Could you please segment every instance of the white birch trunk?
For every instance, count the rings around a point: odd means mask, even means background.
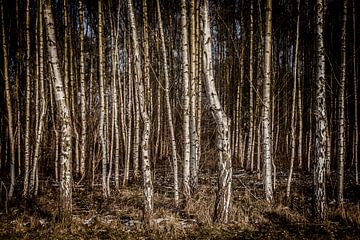
[[[190,127],[190,100],[189,77],[189,67],[188,60],[189,62],[188,51],[188,41],[187,20],[186,0],[181,0],[181,12],[182,50],[182,57],[183,71],[182,69],[183,77],[183,122],[184,144],[184,148],[183,171],[183,192],[185,200],[185,209],[191,201],[190,182],[190,152],[191,154],[190,133],[189,131]]]
[[[316,126],[315,135],[315,144],[314,175],[314,198],[315,221],[324,221],[326,218],[326,199],[325,176],[326,148],[326,113],[325,90],[325,54],[323,34],[324,28],[324,0],[317,0],[316,17],[316,61],[317,65],[316,74],[316,97],[315,114],[314,112]]]
[[[71,118],[69,108],[66,101],[64,87],[60,69],[60,64],[57,51],[56,42],[55,27],[50,2],[46,0],[44,11],[44,15],[48,37],[47,42],[49,60],[51,67],[52,73],[51,75],[54,89],[54,93],[58,109],[61,122],[61,137],[60,146],[61,144],[60,163],[61,168],[60,175],[60,203],[61,201],[60,216],[63,222],[72,217],[71,216],[72,208],[72,173],[71,166],[72,168],[71,157],[72,152],[71,133],[72,132],[71,125]]]
[[[25,139],[24,143],[25,147],[24,153],[25,157],[24,172],[25,173],[24,178],[24,183],[23,196],[29,195],[28,194],[29,183],[30,167],[30,131],[30,104],[31,84],[30,61],[30,4],[30,0],[28,0],[26,4],[26,102],[26,106],[25,121],[26,121],[25,128]]]
[[[169,129],[170,133],[171,147],[173,167],[174,175],[174,198],[175,206],[178,207],[179,201],[179,186],[178,179],[177,150],[175,136],[173,123],[172,116],[172,112],[169,93],[169,73],[167,60],[165,40],[162,21],[159,0],[157,0],[157,9],[159,25],[161,44],[164,69],[165,85],[165,94],[166,106],[168,118]]]
[[[190,181],[192,190],[195,191],[198,185],[198,163],[199,159],[198,152],[198,145],[199,145],[197,128],[196,123],[197,125],[196,118],[196,109],[197,91],[196,84],[197,86],[196,69],[197,64],[196,51],[196,37],[195,33],[196,29],[195,14],[195,1],[191,0],[190,5],[190,33],[191,53],[191,57],[190,74],[191,78],[190,89],[190,139],[191,144],[190,149]]]
[[[265,40],[265,49],[264,72],[263,95],[262,120],[263,136],[262,143],[263,159],[264,163],[263,168],[264,173],[263,177],[264,181],[265,196],[268,203],[273,201],[272,171],[272,160],[271,151],[272,147],[271,126],[271,103],[270,89],[271,85],[271,66],[272,44],[272,0],[267,0],[266,5]]]
[[[105,125],[105,116],[106,112],[105,107],[106,101],[105,103],[104,74],[104,67],[105,63],[103,57],[103,51],[104,53],[103,44],[103,20],[102,1],[98,0],[98,43],[99,65],[99,79],[100,109],[99,132],[99,136],[101,148],[102,173],[102,186],[103,196],[106,197],[109,195],[109,190],[107,187],[107,183],[106,179],[107,175],[107,140],[105,137],[106,128]]]
[[[153,213],[153,187],[151,171],[149,151],[149,141],[151,129],[151,124],[146,105],[144,93],[144,86],[142,80],[143,75],[142,72],[141,61],[138,41],[137,36],[135,18],[133,10],[132,0],[128,0],[128,6],[129,16],[131,25],[132,41],[133,45],[135,68],[135,73],[136,89],[138,92],[139,102],[141,117],[144,123],[143,130],[141,148],[142,146],[142,161],[143,179],[144,201],[144,208],[143,217],[145,225],[151,225],[153,221],[152,217]]]
[[[81,134],[80,157],[80,173],[82,179],[85,175],[85,160],[87,156],[86,153],[87,128],[86,119],[86,96],[85,71],[84,48],[84,16],[83,1],[79,0],[78,5],[79,3],[79,9],[80,31],[80,83],[80,87],[81,109]]]
[[[40,152],[40,147],[44,129],[46,109],[46,102],[44,84],[44,73],[43,50],[43,32],[42,9],[42,5],[40,1],[39,8],[39,41],[39,47],[38,51],[39,57],[38,56],[39,65],[38,67],[40,87],[40,96],[41,110],[39,118],[39,122],[36,135],[34,155],[33,166],[30,182],[30,193],[36,195],[36,192],[34,188],[36,184],[36,179],[38,178],[37,174],[38,170],[38,164]]]
[[[217,126],[217,144],[216,144],[219,156],[218,186],[216,197],[214,217],[214,221],[225,223],[227,224],[231,201],[231,193],[232,173],[230,141],[230,119],[228,119],[221,105],[215,86],[215,81],[213,72],[212,53],[210,23],[208,13],[209,6],[208,5],[208,0],[205,0],[202,10],[203,24],[203,45],[204,49],[203,54],[203,58],[206,93],[210,103],[210,107]]]

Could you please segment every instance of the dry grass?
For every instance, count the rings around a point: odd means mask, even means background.
[[[320,226],[311,223],[311,218],[305,210],[310,208],[311,204],[307,199],[306,191],[294,188],[293,198],[285,202],[280,185],[277,194],[276,205],[269,204],[261,198],[262,194],[261,185],[256,183],[256,177],[244,174],[241,178],[250,180],[242,182],[234,180],[233,202],[228,225],[215,224],[212,222],[213,210],[215,199],[215,189],[212,184],[213,176],[208,176],[201,183],[186,211],[174,208],[171,188],[160,188],[161,184],[156,187],[154,198],[155,210],[154,214],[155,224],[151,229],[145,229],[141,222],[142,214],[142,189],[138,186],[131,186],[118,192],[114,191],[111,197],[102,199],[100,188],[89,191],[85,189],[74,191],[74,213],[72,222],[66,225],[56,223],[56,188],[47,188],[36,201],[37,205],[36,210],[32,205],[19,204],[9,208],[9,214],[0,214],[0,239],[133,239],[260,239],[270,239],[275,236],[282,239],[311,239],[315,237],[321,239],[332,239],[345,238],[349,236],[355,239],[360,232],[360,209],[359,204],[347,204],[344,211],[330,209],[329,222]]]

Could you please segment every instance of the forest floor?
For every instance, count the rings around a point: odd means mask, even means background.
[[[274,193],[275,203],[271,205],[263,200],[262,182],[257,178],[256,174],[240,171],[234,173],[233,182],[233,201],[229,225],[212,224],[212,216],[215,197],[216,181],[216,174],[202,173],[199,182],[199,190],[194,196],[187,213],[174,208],[171,189],[172,177],[169,171],[156,172],[154,205],[155,209],[154,216],[156,224],[150,229],[145,229],[141,223],[142,209],[142,195],[141,184],[134,184],[117,192],[113,191],[111,197],[103,199],[100,186],[96,186],[93,190],[87,189],[81,184],[75,186],[73,193],[73,221],[65,225],[57,223],[56,217],[58,192],[56,184],[50,180],[43,180],[40,184],[39,195],[36,199],[30,200],[19,199],[9,204],[8,209],[0,209],[0,239],[360,239],[360,187],[350,182],[346,185],[345,206],[343,211],[336,210],[335,201],[329,197],[329,214],[328,221],[323,224],[316,224],[312,222],[311,212],[312,194],[312,174],[295,174],[293,179],[291,200],[286,199],[286,185],[287,175],[279,173],[277,177],[277,185]],[[329,178],[328,196],[334,196],[335,190],[335,179]]]

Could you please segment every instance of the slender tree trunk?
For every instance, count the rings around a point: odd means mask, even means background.
[[[22,56],[22,49],[20,43],[20,38],[17,38],[16,63],[17,61],[16,68],[15,90],[16,103],[16,107],[17,137],[17,152],[18,174],[21,175],[22,158],[21,149],[22,149],[21,144],[21,133],[22,135],[21,126],[21,116],[20,101],[19,86],[20,82],[21,66],[20,56]],[[20,22],[19,15],[19,0],[16,0],[16,20],[17,34],[20,34],[21,30],[20,31],[19,20]]]
[[[139,176],[138,167],[139,169],[139,155],[140,135],[140,114],[139,103],[139,99],[137,91],[134,91],[133,101],[133,112],[135,113],[134,126],[134,133],[132,154],[133,170],[134,175],[134,179],[137,180]]]
[[[353,71],[354,93],[354,138],[353,151],[353,155],[355,167],[355,176],[356,184],[359,184],[359,180],[358,161],[358,146],[359,138],[358,117],[358,87],[356,57],[356,9],[355,5],[357,1],[353,0],[352,12],[353,16],[353,47],[352,51],[353,65]]]
[[[317,64],[316,75],[316,99],[315,114],[314,112],[316,126],[315,135],[315,139],[314,180],[314,203],[315,217],[316,221],[325,221],[327,213],[326,204],[325,172],[326,150],[326,113],[325,90],[325,54],[323,34],[324,28],[324,4],[323,0],[317,0],[316,17],[316,60]]]
[[[205,0],[202,10],[203,32],[203,45],[204,49],[203,54],[203,58],[205,82],[206,93],[209,100],[211,110],[217,126],[217,143],[216,145],[219,155],[218,186],[215,203],[214,221],[223,223],[227,223],[231,202],[231,195],[232,173],[230,141],[230,120],[226,115],[221,105],[215,86],[215,81],[213,73],[212,53],[210,23],[208,13],[209,7],[208,0]]]
[[[177,150],[175,137],[171,106],[169,93],[170,89],[169,88],[169,73],[167,60],[165,40],[162,21],[160,5],[159,0],[157,0],[157,10],[159,25],[162,53],[164,70],[165,84],[165,94],[166,106],[168,118],[168,122],[170,134],[171,144],[171,149],[173,166],[174,176],[174,197],[175,207],[178,207],[179,201],[179,188],[178,177]]]
[[[133,111],[132,113],[133,87],[133,83],[132,64],[132,60],[130,48],[129,47],[128,54],[129,54],[128,59],[128,102],[127,106],[128,110],[128,120],[127,139],[126,154],[125,158],[124,175],[123,182],[123,186],[127,186],[128,184],[129,179],[130,161],[131,152],[132,134],[132,119]]]
[[[191,55],[190,74],[191,78],[190,89],[190,140],[191,144],[190,151],[190,174],[191,178],[190,181],[192,190],[196,191],[198,184],[198,163],[199,159],[198,152],[198,139],[196,111],[197,90],[196,85],[197,85],[196,68],[197,64],[196,51],[196,24],[195,19],[196,11],[195,0],[190,0],[190,33]]]
[[[52,78],[55,96],[61,120],[61,148],[60,161],[61,167],[60,190],[60,200],[61,204],[60,213],[60,219],[64,222],[71,218],[72,206],[72,173],[71,166],[72,168],[71,159],[72,148],[71,137],[71,118],[68,105],[66,101],[64,87],[60,69],[60,64],[57,51],[56,42],[55,27],[50,2],[46,1],[44,12],[44,16],[46,25],[48,41],[47,41],[49,61],[51,66],[52,72],[51,76]]]
[[[99,136],[101,148],[102,172],[102,184],[103,196],[106,197],[109,195],[109,190],[107,187],[107,183],[106,179],[107,173],[107,145],[105,121],[105,107],[106,101],[105,103],[104,74],[104,69],[105,65],[103,53],[104,53],[103,38],[103,18],[102,1],[100,0],[98,2],[98,43],[99,65],[99,80],[100,102],[100,111],[99,132]]]
[[[143,43],[144,53],[143,51],[144,57],[144,72],[145,92],[145,99],[147,103],[147,109],[148,107],[150,118],[151,116],[153,105],[152,91],[150,79],[150,75],[149,46],[149,30],[148,15],[147,2],[146,0],[142,0],[143,14],[142,13],[143,27]]]
[[[85,166],[85,159],[87,158],[86,151],[87,135],[86,112],[86,96],[85,71],[84,48],[84,14],[83,1],[79,0],[78,5],[79,3],[79,9],[80,31],[80,85],[81,108],[81,134],[80,157],[80,172],[81,178],[84,178],[85,176],[86,171]]]
[[[15,182],[15,143],[13,125],[12,108],[11,99],[11,95],[10,82],[8,70],[8,52],[5,32],[4,13],[3,1],[1,1],[1,13],[2,39],[3,61],[3,75],[5,83],[6,106],[7,111],[8,127],[8,131],[10,143],[10,152],[11,156],[10,165],[10,178],[11,178],[10,182],[9,199],[13,197]]]
[[[272,172],[271,167],[271,163],[272,159],[271,154],[271,118],[270,114],[271,102],[270,96],[271,78],[271,71],[272,39],[272,0],[266,0],[266,16],[265,29],[266,33],[265,38],[265,52],[264,71],[263,94],[262,122],[263,132],[263,138],[262,142],[263,148],[263,159],[264,163],[263,167],[264,175],[263,177],[264,179],[265,197],[268,202],[272,202],[273,200]]]
[[[40,151],[40,147],[43,136],[45,122],[46,106],[46,102],[44,84],[44,73],[43,50],[43,32],[42,9],[42,4],[39,0],[39,35],[38,42],[39,40],[38,56],[39,54],[38,61],[39,61],[38,65],[38,69],[39,75],[38,77],[40,85],[40,97],[41,109],[37,131],[36,135],[34,155],[33,166],[30,182],[30,193],[36,195],[37,191],[33,188],[36,186],[36,180],[38,177],[37,173],[38,171],[38,166]]]
[[[183,106],[183,122],[184,144],[183,181],[183,192],[185,199],[185,209],[189,204],[191,199],[190,186],[190,159],[191,149],[189,128],[190,126],[190,97],[189,80],[188,47],[188,41],[187,20],[186,2],[185,0],[181,0],[181,15],[182,37],[182,53],[183,75],[183,95],[184,99]]]
[[[30,104],[31,88],[31,84],[30,61],[30,0],[28,0],[26,6],[26,105],[25,103],[26,107],[25,119],[26,123],[25,128],[25,143],[24,141],[25,149],[25,160],[24,158],[25,163],[24,165],[25,169],[24,170],[25,174],[24,179],[24,183],[23,196],[29,195],[28,194],[29,183],[30,167],[30,119]]]
[[[142,149],[142,164],[143,174],[144,206],[144,210],[143,215],[145,225],[151,225],[153,221],[153,187],[151,171],[149,152],[149,141],[151,129],[151,124],[148,112],[144,94],[144,85],[142,81],[143,74],[142,72],[139,45],[137,37],[135,18],[133,10],[132,0],[128,0],[128,8],[131,26],[132,39],[134,55],[135,69],[135,73],[136,89],[138,92],[139,101],[141,117],[144,124],[143,128],[142,143],[141,142]]]
[[[293,88],[292,103],[291,120],[290,126],[291,130],[290,137],[291,141],[290,145],[291,149],[290,168],[287,185],[287,188],[286,195],[288,199],[290,196],[291,183],[292,179],[293,169],[296,151],[295,149],[296,139],[296,106],[297,83],[298,65],[298,55],[299,41],[300,19],[300,0],[297,0],[297,21],[296,36],[295,51],[294,55],[293,76],[293,81],[294,85]]]
[[[250,34],[249,61],[249,123],[247,147],[246,156],[245,158],[247,162],[246,163],[246,168],[251,170],[252,172],[253,170],[253,153],[254,145],[253,147],[254,129],[254,97],[253,91],[254,93],[253,74],[253,37],[254,33],[253,28],[253,1],[250,1]]]
[[[345,107],[345,94],[346,72],[346,38],[347,10],[348,0],[344,0],[343,3],[342,29],[341,40],[341,62],[339,94],[339,103],[338,107],[339,111],[338,118],[339,127],[338,134],[338,167],[338,184],[337,201],[339,207],[342,208],[344,199],[343,200],[344,190],[344,172],[345,150]]]
[[[303,122],[303,113],[302,94],[302,76],[301,78],[300,73],[299,71],[297,75],[298,87],[298,122],[299,126],[298,133],[299,131],[298,140],[298,159],[299,163],[298,164],[299,169],[302,169],[303,167]],[[302,65],[304,65],[304,56],[303,58],[304,53],[302,51]]]

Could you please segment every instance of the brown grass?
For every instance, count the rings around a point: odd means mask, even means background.
[[[56,189],[47,188],[36,201],[41,211],[27,206],[20,205],[9,208],[9,214],[0,214],[0,239],[133,239],[260,239],[269,239],[273,236],[284,239],[306,239],[310,238],[329,239],[345,238],[350,235],[354,240],[360,231],[360,209],[359,204],[352,203],[346,204],[343,212],[330,207],[329,220],[326,224],[318,225],[311,223],[311,217],[305,210],[309,209],[311,205],[305,192],[297,189],[289,201],[284,201],[280,186],[276,193],[276,204],[269,204],[261,198],[262,194],[261,185],[250,184],[250,180],[244,185],[234,179],[232,208],[229,218],[229,225],[213,224],[212,220],[215,198],[215,188],[211,185],[212,177],[208,177],[200,183],[198,191],[194,194],[191,202],[186,211],[174,208],[171,189],[156,187],[154,198],[155,209],[154,214],[155,225],[150,229],[145,229],[141,222],[142,216],[142,189],[138,186],[131,186],[118,192],[114,191],[111,197],[103,200],[100,188],[89,191],[85,189],[74,191],[74,214],[71,223],[63,225],[56,222]],[[259,181],[251,175],[242,178]]]

